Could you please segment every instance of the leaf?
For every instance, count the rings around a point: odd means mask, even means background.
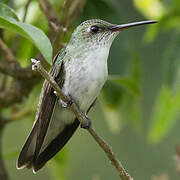
[[[11,17],[13,16],[8,16],[9,9],[10,8],[5,5],[1,3],[0,4],[0,8],[3,8],[5,13],[0,13],[0,27],[13,31],[17,33],[31,41],[39,50],[46,60],[51,64],[52,64],[52,47],[50,42],[48,38],[44,33],[44,32],[32,25],[24,23],[17,21],[18,20]]]
[[[156,100],[153,113],[151,120],[151,126],[149,130],[148,137],[149,141],[152,143],[157,143],[161,140],[168,134],[175,124],[178,118],[180,106],[180,89],[176,92],[177,93],[172,95],[172,94],[171,90],[167,87],[162,87]]]
[[[10,8],[6,5],[2,3],[0,3],[0,16],[4,17],[5,18],[11,18],[15,20],[19,21],[19,20],[13,9]]]
[[[137,96],[138,97],[142,96],[141,95],[140,89],[137,82],[136,81],[132,79],[127,77],[123,77],[115,75],[110,75],[112,76],[109,76],[108,80],[111,82],[115,83],[125,88],[133,95]]]

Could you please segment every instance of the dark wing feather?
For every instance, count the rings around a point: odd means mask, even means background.
[[[17,168],[21,168],[25,167],[30,168],[32,167],[34,172],[36,172],[43,167],[46,162],[54,156],[57,152],[61,150],[71,137],[74,133],[80,123],[79,122],[72,112],[68,110],[63,108],[57,108],[57,98],[54,94],[53,89],[47,81],[45,81],[43,86],[43,90],[41,94],[40,103],[33,128],[23,147],[18,159],[17,164]],[[60,87],[62,87],[63,81],[63,62],[61,66],[55,65],[57,59],[59,55],[57,55],[53,65],[50,71],[50,73],[55,79],[58,83]],[[57,109],[60,109],[60,119],[52,117],[53,111]],[[68,117],[65,118],[64,114],[68,113]],[[62,57],[63,55],[61,52],[60,56]],[[89,111],[92,106],[90,106]]]
[[[25,142],[25,144],[24,144],[22,149],[20,153],[17,161],[17,165],[16,165],[18,169],[21,169],[27,167],[27,168],[31,168],[32,166],[32,162],[35,150],[35,145],[37,134],[37,123],[34,123],[32,130],[30,133],[30,134]]]
[[[72,136],[79,125],[80,124],[78,119],[75,119],[73,123],[71,124],[66,125],[65,127],[51,142],[44,150],[42,153],[41,152],[34,163],[33,161],[33,168],[34,172],[36,172],[41,168],[43,167],[46,162],[50,159],[64,147],[64,146]]]
[[[51,142],[49,143],[48,144],[39,155],[35,162],[33,162],[33,168],[36,173],[40,168],[42,168],[46,162],[50,159],[64,147],[64,146],[72,136],[78,127],[80,123],[78,119],[76,117],[72,123],[66,123],[62,131],[59,131],[59,132]],[[88,109],[87,112],[87,114],[94,105],[96,101],[96,98],[95,100]],[[58,122],[53,122],[53,120],[52,119],[51,123],[55,123],[57,127]],[[68,110],[67,114],[71,114],[72,112]],[[62,115],[62,112],[63,114],[62,108],[60,110]],[[56,107],[55,112],[57,109]],[[66,109],[65,111],[67,111]],[[55,114],[57,114],[56,112]],[[58,120],[60,120],[59,118]],[[58,108],[59,110],[59,107]]]
[[[54,91],[53,89],[47,81],[45,81],[43,88],[44,89],[43,96],[41,103],[41,105],[39,109],[39,112],[37,118],[38,129],[37,134],[37,139],[35,152],[34,156],[35,160],[39,153],[48,128],[50,121],[50,120],[52,116],[56,101],[57,97],[56,96],[53,92]]]
[[[48,128],[51,117],[53,113],[57,98],[54,93],[53,89],[47,81],[45,81],[43,85],[43,89],[41,93],[39,106],[38,109],[35,122],[31,132],[26,141],[21,151],[17,161],[17,168],[20,169],[26,167],[31,167],[33,159],[37,157],[41,147]],[[60,77],[62,70],[62,65],[63,63],[58,58],[63,58],[62,56],[62,52],[60,52],[55,58],[54,64],[53,65],[49,73],[55,78],[62,79]],[[58,59],[59,65],[55,64],[57,60]],[[62,81],[59,81],[58,85],[61,85]]]

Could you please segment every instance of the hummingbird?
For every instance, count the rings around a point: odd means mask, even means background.
[[[34,173],[35,173],[45,165],[47,161],[57,154],[64,146],[72,136],[79,126],[81,124],[68,107],[72,101],[76,103],[79,108],[85,115],[89,112],[108,77],[108,70],[107,61],[111,45],[116,36],[123,30],[133,27],[148,24],[156,23],[158,21],[142,21],[119,25],[110,23],[99,19],[92,19],[81,23],[74,31],[69,42],[66,47],[61,50],[55,57],[49,73],[55,80],[66,96],[70,99],[68,104],[57,98],[51,85],[45,80],[41,93],[38,108],[32,129],[24,144],[17,161],[17,169],[28,168],[32,168]],[[90,119],[88,125],[81,127],[84,128],[89,128],[91,124]]]

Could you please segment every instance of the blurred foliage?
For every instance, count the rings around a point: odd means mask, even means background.
[[[176,120],[178,120],[178,116],[180,115],[180,89],[178,89],[176,93],[172,93],[171,89],[167,87],[162,87],[157,97],[154,108],[154,112],[152,116],[151,125],[150,129],[149,130],[149,138],[150,142],[157,143],[169,132],[170,132],[175,124]]]
[[[31,41],[40,51],[41,53],[47,61],[51,64],[52,62],[52,47],[50,41],[46,35],[39,29],[29,24],[19,22],[17,17],[10,8],[2,3],[0,3],[0,27],[3,28],[13,31],[17,33]]]
[[[158,18],[159,22],[157,26],[152,26],[148,28],[146,33],[144,37],[145,42],[150,42],[154,41],[158,34],[162,32],[164,33],[170,31],[174,32],[171,41],[168,42],[166,50],[163,56],[164,61],[163,65],[164,71],[164,85],[160,89],[154,104],[153,112],[152,117],[150,121],[151,122],[151,126],[149,130],[148,137],[150,142],[157,143],[161,140],[174,128],[175,122],[179,119],[180,101],[179,97],[180,69],[180,50],[179,52],[180,38],[179,26],[180,18],[180,0],[164,0],[166,1],[158,0],[134,0],[134,4],[143,15],[149,18]]]
[[[158,25],[149,27],[144,37],[145,42],[151,42],[155,39],[158,34],[158,33],[173,30],[177,30],[179,29],[180,13],[180,1],[178,0],[134,0],[134,3],[135,5],[142,14],[148,18],[155,19],[159,20],[159,21]]]
[[[110,4],[112,3],[107,1],[101,0],[97,0],[99,1],[93,0],[89,1],[87,1],[86,6],[84,12],[85,12],[84,15],[86,18],[98,18],[96,17],[102,18],[106,17],[110,15],[113,16],[111,15],[115,14],[114,7]]]
[[[163,2],[165,1],[159,0],[134,0],[134,3],[137,9],[143,13],[147,18],[156,19],[162,17],[162,16],[164,13],[165,9],[163,5]]]
[[[141,110],[140,105],[141,89],[140,84],[141,80],[141,71],[140,60],[137,55],[133,55],[132,66],[129,71],[129,76],[125,77],[120,76],[116,75],[110,75],[108,81],[104,86],[101,95],[101,103],[105,118],[108,123],[110,130],[114,133],[118,133],[123,125],[129,122],[136,130],[140,130]]]
[[[64,175],[67,159],[67,154],[65,149],[64,149],[54,157],[51,163],[49,163],[49,165],[47,166],[49,166],[51,171],[51,175],[54,180],[63,180],[65,179],[65,175]]]

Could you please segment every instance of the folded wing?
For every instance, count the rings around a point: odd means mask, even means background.
[[[73,134],[79,125],[79,121],[75,118],[73,114],[66,109],[59,107],[60,111],[59,114],[59,118],[53,116],[54,112],[59,106],[57,102],[58,100],[55,94],[53,89],[46,80],[43,85],[43,89],[41,93],[39,106],[38,109],[34,125],[20,153],[19,157],[17,161],[17,168],[20,169],[25,167],[29,168],[33,168],[34,172],[36,172],[51,158],[64,146]],[[49,73],[52,75],[61,88],[63,85],[63,61],[60,63],[56,63],[58,58],[64,58],[64,52],[62,52],[56,56],[54,63]]]

